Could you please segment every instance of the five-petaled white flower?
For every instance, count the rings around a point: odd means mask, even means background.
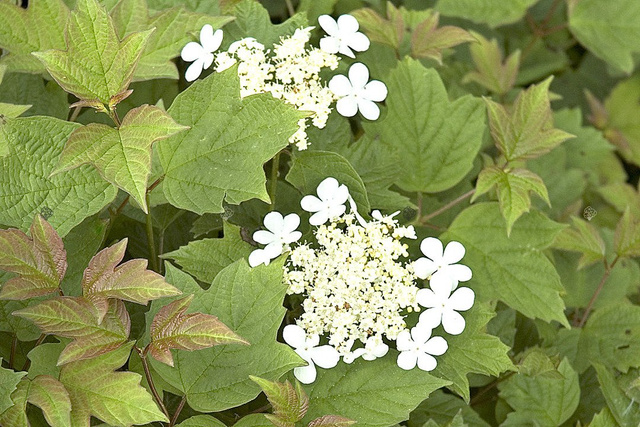
[[[328,220],[341,216],[346,210],[345,204],[349,198],[349,192],[347,186],[343,184],[341,185],[334,177],[328,177],[321,182],[317,188],[317,193],[318,197],[311,195],[305,196],[301,201],[301,206],[305,211],[314,213],[309,220],[309,224],[318,226],[323,224]]]
[[[337,75],[332,78],[329,83],[329,89],[339,98],[336,105],[336,109],[342,116],[351,117],[355,115],[359,110],[366,119],[375,120],[380,116],[380,108],[374,103],[384,101],[387,95],[387,87],[383,82],[376,80],[369,81],[369,72],[367,67],[361,63],[355,63],[350,68],[348,74],[348,78],[343,75]]]
[[[402,331],[398,336],[396,340],[397,348],[400,352],[398,356],[397,363],[399,367],[405,370],[412,370],[417,364],[420,369],[426,371],[432,371],[437,365],[437,360],[432,356],[438,356],[444,354],[449,347],[445,339],[439,336],[431,337],[432,329],[421,327],[413,327],[410,334],[407,330]]]
[[[185,73],[185,79],[189,82],[196,80],[199,77],[203,70],[208,68],[212,65],[214,58],[213,52],[219,48],[222,42],[223,34],[221,29],[217,30],[214,34],[212,25],[207,24],[202,27],[200,34],[200,43],[194,42],[190,42],[182,48],[181,55],[182,59],[187,62],[193,62],[187,69]]]
[[[293,213],[283,217],[281,213],[274,211],[266,215],[264,219],[264,224],[267,230],[258,230],[253,235],[253,239],[258,243],[266,245],[264,249],[257,249],[252,252],[249,257],[249,264],[253,267],[262,264],[268,265],[271,260],[282,254],[284,246],[299,240],[303,233],[296,230],[300,223],[300,218],[297,214]]]
[[[459,335],[465,329],[465,319],[456,311],[467,311],[473,306],[475,294],[470,288],[465,287],[456,289],[453,293],[450,284],[445,281],[431,281],[430,285],[432,289],[422,289],[417,292],[416,299],[419,304],[428,309],[421,313],[418,325],[422,325],[429,329],[433,329],[442,323],[444,330],[448,333],[454,335]]]
[[[309,364],[303,367],[298,367],[294,369],[294,376],[301,382],[305,384],[309,384],[314,382],[316,378],[316,364],[321,367],[327,369],[335,367],[339,360],[339,355],[336,349],[329,345],[318,346],[319,342],[319,335],[314,335],[307,337],[305,330],[298,325],[290,324],[285,327],[283,331],[283,337],[286,343],[290,345],[298,355]]]
[[[436,283],[442,281],[447,283],[452,290],[456,288],[459,282],[471,280],[472,274],[470,267],[456,263],[464,257],[465,249],[461,243],[454,241],[450,242],[443,251],[443,244],[438,238],[428,237],[421,242],[420,248],[425,257],[420,258],[414,262],[414,269],[417,276],[422,279],[430,278],[431,287],[438,286]]]
[[[388,353],[389,348],[386,344],[382,343],[370,349],[365,347],[358,348],[343,356],[343,361],[348,364],[350,364],[358,358],[362,356],[363,360],[371,361],[383,357]]]
[[[328,15],[323,15],[318,18],[319,24],[328,35],[320,39],[320,48],[326,52],[334,54],[340,53],[355,59],[352,49],[359,52],[365,51],[370,47],[370,42],[366,35],[358,31],[359,27],[358,21],[351,15],[346,14],[340,16],[337,21]]]

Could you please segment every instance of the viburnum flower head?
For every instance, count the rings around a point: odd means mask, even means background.
[[[443,244],[438,238],[428,237],[421,242],[420,248],[425,257],[420,258],[414,262],[414,266],[415,274],[421,279],[430,279],[431,287],[438,286],[437,283],[442,281],[448,284],[453,291],[459,282],[464,282],[470,280],[472,276],[472,272],[470,268],[461,264],[456,264],[464,257],[465,251],[464,245],[456,241],[450,242],[443,251]]]
[[[376,80],[369,81],[369,70],[363,63],[355,63],[350,68],[348,72],[348,78],[343,75],[337,75],[332,78],[329,83],[329,89],[339,98],[336,105],[336,109],[342,116],[349,117],[354,116],[359,111],[367,120],[375,120],[379,118],[380,112],[379,108],[374,102],[383,102],[388,93],[386,85],[383,82]]]
[[[434,329],[442,323],[444,330],[451,335],[458,335],[463,332],[465,325],[465,319],[457,312],[469,310],[473,305],[475,296],[473,291],[469,288],[464,287],[456,289],[452,295],[452,289],[450,284],[446,281],[441,280],[437,281],[432,280],[430,284],[431,289],[422,289],[417,292],[416,299],[419,304],[427,309],[420,316],[418,326],[423,326],[428,329]]]
[[[358,31],[359,27],[358,21],[351,15],[346,14],[340,16],[337,21],[328,15],[323,15],[318,18],[318,22],[327,35],[320,40],[320,48],[326,52],[334,54],[339,53],[350,57],[355,58],[353,50],[360,52],[366,51],[370,47],[370,42],[366,35]]]
[[[184,61],[193,63],[187,69],[185,73],[185,79],[189,82],[196,80],[199,77],[203,70],[209,68],[212,64],[214,60],[213,52],[219,48],[222,42],[223,36],[223,32],[219,29],[214,34],[212,25],[207,24],[202,27],[200,34],[200,43],[194,42],[190,42],[181,50],[181,57]]]
[[[253,235],[253,239],[258,243],[266,245],[263,249],[257,249],[252,252],[249,257],[249,264],[253,267],[262,264],[268,265],[271,260],[282,254],[285,245],[298,241],[302,235],[301,231],[296,231],[300,223],[300,218],[297,214],[293,213],[283,217],[280,212],[274,211],[266,215],[264,219],[264,224],[267,230],[258,230]]]
[[[318,346],[319,342],[319,335],[313,335],[308,337],[304,329],[297,325],[291,324],[285,327],[283,331],[283,337],[286,343],[290,345],[298,355],[309,364],[303,367],[298,367],[294,369],[294,376],[301,382],[305,384],[309,384],[314,382],[317,374],[315,364],[325,369],[334,368],[339,360],[339,355],[335,348],[329,345]]]
[[[301,206],[305,211],[313,213],[309,220],[309,224],[318,226],[323,224],[332,219],[340,216],[346,212],[346,203],[349,198],[349,191],[346,185],[340,185],[338,181],[332,177],[328,177],[321,182],[317,188],[317,196],[309,195],[305,196],[301,201]]]
[[[398,366],[405,370],[411,370],[417,365],[421,370],[428,371],[432,371],[437,365],[437,360],[432,356],[438,356],[444,354],[448,348],[448,344],[444,338],[439,336],[431,337],[432,330],[429,328],[417,326],[408,331],[404,330],[398,336],[396,342],[398,351],[400,351],[397,361]]]

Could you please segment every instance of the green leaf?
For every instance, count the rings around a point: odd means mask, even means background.
[[[167,200],[174,206],[201,214],[223,212],[222,200],[235,204],[255,197],[268,202],[268,195],[265,187],[266,179],[261,166],[288,144],[288,138],[298,129],[297,122],[303,115],[267,93],[240,99],[239,81],[236,66],[197,81],[175,99],[169,110],[170,114],[177,122],[192,128],[158,144],[158,153],[166,175],[162,185]]]
[[[347,427],[352,425],[356,423],[356,421],[351,419],[340,416],[334,415],[324,415],[309,422],[308,427]]]
[[[16,389],[21,380],[27,373],[25,372],[14,372],[13,370],[0,367],[0,414],[2,413],[14,404],[10,396]]]
[[[49,294],[58,290],[67,268],[66,254],[62,240],[53,227],[39,215],[36,215],[30,228],[31,237],[16,229],[0,230],[0,269],[17,274],[17,277],[12,278],[3,284],[0,293],[0,298],[5,299],[20,300]]]
[[[573,135],[553,127],[553,118],[550,106],[548,89],[553,77],[551,77],[537,85],[533,85],[519,94],[515,102],[512,113],[509,113],[505,107],[491,100],[485,99],[489,115],[489,121],[492,135],[496,145],[504,155],[508,161],[534,158],[546,153],[569,138],[573,137]]]
[[[54,377],[46,375],[39,375],[31,380],[28,396],[28,402],[41,408],[48,423],[53,427],[71,427],[71,419],[70,415],[72,408],[68,393],[63,384]]]
[[[101,124],[91,124],[77,129],[72,133],[52,174],[70,170],[85,164],[92,164],[106,180],[130,194],[146,214],[148,210],[145,198],[148,180],[151,170],[152,143],[164,139],[188,128],[178,124],[162,110],[154,106],[144,105],[129,111],[117,129]]]
[[[616,182],[610,184],[601,186],[597,188],[597,193],[609,204],[617,211],[624,214],[628,206],[631,211],[640,212],[640,195],[636,189],[631,185],[625,182]]]
[[[238,421],[234,426],[237,427],[273,427],[274,424],[265,417],[265,414],[250,414],[245,416]]]
[[[429,398],[421,403],[411,414],[408,424],[409,427],[423,427],[426,422],[430,419],[440,424],[444,424],[453,419],[459,413],[463,416],[465,423],[470,427],[489,427],[489,424],[485,421],[468,405],[461,399],[451,394],[446,393],[441,390],[436,390]]]
[[[30,53],[50,49],[64,49],[66,45],[64,34],[65,26],[69,18],[69,9],[62,0],[32,0],[27,8],[23,8],[13,2],[0,2],[0,48],[9,52],[7,56],[2,58],[2,63],[7,65],[11,71],[37,73],[44,71],[43,65]]]
[[[298,7],[298,12],[305,12],[307,16],[307,21],[311,23],[317,22],[317,18],[321,15],[326,14],[331,14],[338,0],[327,0],[320,2],[313,0],[301,0]]]
[[[46,115],[62,119],[67,119],[69,112],[69,106],[67,100],[68,94],[63,90],[54,82],[46,82],[40,75],[36,75],[19,73],[10,73],[3,76],[0,86],[0,102],[4,103],[22,105],[32,105],[24,114],[24,116]],[[0,74],[7,67],[0,62]],[[29,56],[41,67],[41,64],[31,54]]]
[[[116,189],[102,179],[99,174],[87,166],[49,178],[51,172],[63,147],[69,136],[79,125],[48,117],[9,119],[6,124],[0,128],[0,146],[4,140],[9,145],[10,155],[0,159],[0,186],[2,193],[0,200],[0,223],[26,230],[29,226],[33,217],[39,213],[43,214],[62,237],[87,217],[96,213],[115,198]]]
[[[31,108],[31,105],[21,105],[9,104],[0,102],[0,117],[9,118],[15,118],[21,115],[29,109]],[[4,155],[8,154],[8,152],[2,152],[0,155]]]
[[[448,387],[461,396],[468,402],[470,397],[468,375],[472,373],[496,376],[505,371],[515,369],[508,355],[509,348],[501,342],[499,338],[489,335],[485,331],[485,326],[494,315],[493,311],[489,310],[486,305],[477,304],[473,309],[465,313],[466,327],[462,334],[455,336],[447,336],[448,350],[444,355],[438,357],[438,365],[432,374],[453,383]]]
[[[616,254],[622,257],[636,257],[640,256],[640,219],[628,207],[621,219],[620,219],[616,228],[614,246]]]
[[[192,40],[189,33],[198,32],[206,24],[212,25],[214,29],[218,29],[235,18],[228,16],[212,16],[190,12],[181,7],[175,7],[175,2],[156,9],[161,11],[150,16],[146,0],[125,0],[120,2],[112,9],[111,13],[118,36],[123,38],[131,33],[154,28],[158,29],[151,34],[134,73],[134,80],[148,80],[162,78],[179,79],[178,71],[175,64],[170,60],[180,55],[181,48]]]
[[[637,406],[638,404],[634,399],[630,399],[620,386],[609,366],[599,363],[594,363],[601,389],[604,395],[610,414],[619,426],[628,426],[640,424],[640,411]]]
[[[184,314],[193,300],[193,294],[184,298],[175,301],[163,307],[156,313],[150,327],[151,342],[148,348],[149,354],[157,360],[170,366],[174,365],[170,349],[176,349],[192,351],[204,349],[223,344],[250,344],[236,334],[214,316],[201,313]]]
[[[391,349],[388,355],[374,361],[355,360],[351,365],[341,362],[335,367],[327,370],[321,369],[314,384],[303,386],[310,398],[308,411],[302,422],[308,422],[327,413],[337,414],[357,421],[359,425],[371,427],[378,426],[389,426],[407,419],[410,412],[433,391],[450,383],[435,377],[428,373],[420,370],[405,371],[396,366],[397,352]]]
[[[276,334],[285,312],[282,303],[287,287],[281,283],[283,261],[275,261],[268,266],[250,268],[246,260],[238,260],[220,272],[208,290],[204,291],[186,274],[167,264],[167,280],[186,293],[191,293],[195,295],[191,310],[214,315],[239,335],[250,342],[251,346],[218,346],[194,352],[173,352],[175,367],[171,368],[151,359],[152,366],[163,379],[186,395],[189,406],[195,410],[203,412],[219,411],[240,405],[254,399],[259,393],[259,387],[248,378],[252,375],[273,380],[302,363],[300,359],[289,346],[276,342]],[[159,304],[154,302],[148,314],[149,319],[158,310]]]
[[[81,297],[57,297],[33,306],[16,311],[14,315],[29,319],[33,322],[46,334],[51,334],[74,339],[65,348],[60,355],[57,364],[62,365],[71,362],[95,357],[118,348],[127,342],[131,325],[128,313],[124,305],[121,301],[113,299],[109,301],[108,311],[100,323],[99,314],[91,302]]]
[[[176,427],[225,427],[225,424],[218,420],[214,417],[209,415],[197,415],[191,417],[176,425]]]
[[[73,410],[71,414],[73,426],[89,427],[90,416],[94,416],[111,425],[121,425],[144,424],[155,421],[168,422],[168,420],[155,404],[151,395],[140,385],[141,375],[129,372],[113,372],[127,362],[132,345],[126,345],[116,350],[92,359],[73,362],[65,365],[61,370],[59,379],[68,391],[72,405]]]
[[[588,427],[617,427],[619,426],[616,421],[610,410],[606,407],[601,410],[598,414],[594,416]]]
[[[273,409],[273,416],[284,424],[293,424],[301,420],[307,412],[309,403],[309,399],[300,384],[297,380],[295,388],[287,379],[284,383],[266,380],[266,379],[254,376],[250,376],[251,380],[257,383],[265,394]]]
[[[425,20],[418,24],[412,34],[411,41],[411,53],[413,57],[430,58],[442,65],[442,50],[454,47],[463,43],[475,41],[475,38],[468,32],[460,28],[453,26],[445,26],[438,28],[440,13],[434,12]]]
[[[499,384],[500,395],[515,411],[509,413],[503,426],[519,426],[532,424],[545,425],[560,425],[570,417],[578,406],[580,394],[578,375],[573,369],[566,358],[560,364],[557,371],[561,378],[550,378],[542,376],[529,376],[525,374],[517,374]]]
[[[597,0],[569,0],[569,28],[574,36],[589,50],[597,56],[618,69],[628,73],[633,71],[634,65],[632,54],[640,51],[640,47],[633,41],[640,36],[640,4],[633,0],[614,0],[604,3]]]
[[[379,136],[379,143],[397,147],[401,162],[399,168],[401,174],[396,184],[405,191],[440,192],[450,188],[462,180],[472,167],[473,161],[480,148],[483,133],[485,128],[482,104],[479,100],[467,95],[450,103],[443,84],[438,73],[433,69],[428,69],[415,60],[405,59],[391,73],[385,82],[389,90],[389,95],[386,101],[387,111],[379,121],[363,123],[366,133],[372,136]]]
[[[67,50],[55,49],[33,53],[37,58],[41,60],[53,78],[67,91],[75,95],[82,100],[90,102],[98,101],[113,106],[118,98],[127,88],[132,78],[138,61],[153,30],[133,33],[122,40],[118,38],[111,18],[97,0],[78,0],[76,8],[72,13],[67,25],[65,35],[68,45]]]
[[[242,0],[234,8],[232,15],[236,17],[236,20],[225,28],[225,35],[230,40],[238,40],[245,37],[252,37],[262,44],[268,49],[275,43],[279,42],[280,38],[294,33],[296,29],[307,26],[306,13],[300,13],[296,14],[284,22],[273,26],[268,12],[257,0]]]
[[[640,75],[635,75],[618,83],[613,89],[605,101],[605,107],[609,119],[605,131],[605,135],[616,147],[625,160],[640,166],[640,127],[638,124],[637,117],[640,112],[639,102],[640,98]]]
[[[470,32],[477,42],[468,46],[473,60],[476,67],[476,71],[472,71],[466,74],[462,81],[463,83],[472,82],[476,82],[493,93],[503,95],[513,88],[518,74],[520,62],[520,50],[515,51],[505,59],[503,61],[503,52],[499,47],[496,39],[489,40],[485,38],[480,34],[475,32]]]
[[[289,172],[286,177],[286,180],[296,187],[303,194],[316,194],[316,188],[323,180],[329,176],[336,178],[339,183],[347,186],[350,194],[353,198],[361,214],[368,214],[370,207],[367,192],[361,178],[346,159],[340,155],[336,153],[325,151],[301,151],[293,157],[293,163]]]
[[[405,32],[405,24],[402,14],[391,2],[387,2],[386,7],[386,18],[377,13],[376,11],[370,8],[364,8],[356,10],[351,13],[358,21],[362,29],[372,42],[376,42],[390,46],[397,50],[400,46],[403,40]]]
[[[492,28],[516,22],[524,16],[528,8],[534,4],[539,0],[511,0],[507,2],[499,0],[439,0],[435,8],[444,15],[468,19],[475,23],[486,24]]]
[[[17,388],[12,392],[10,397],[13,405],[0,414],[0,425],[15,427],[29,427],[29,422],[27,418],[26,411],[29,385],[29,381],[21,381],[17,384]]]
[[[577,268],[580,269],[603,259],[605,254],[605,244],[597,228],[588,222],[576,217],[572,217],[573,227],[561,231],[558,235],[553,245],[554,248],[578,252],[582,254]]]
[[[530,210],[531,202],[529,192],[532,191],[549,204],[550,204],[549,198],[545,184],[539,176],[529,170],[517,168],[505,170],[495,166],[491,166],[486,168],[479,174],[476,186],[476,192],[472,198],[472,202],[479,196],[485,193],[495,186],[497,190],[501,213],[506,220],[507,224],[507,234],[510,234],[512,227],[515,222],[521,215]]]
[[[559,277],[553,265],[541,251],[549,246],[563,226],[550,220],[536,211],[524,216],[513,228],[508,238],[506,228],[496,203],[482,203],[471,206],[461,213],[454,221],[441,239],[460,241],[466,248],[465,262],[473,271],[473,288],[480,301],[493,300],[500,300],[530,318],[539,318],[548,322],[555,320],[568,327],[568,323],[564,313],[564,304],[559,294],[564,291]]]
[[[95,306],[99,314],[99,322],[107,311],[109,299],[115,298],[140,304],[146,305],[149,301],[164,297],[179,295],[180,291],[166,282],[162,276],[146,268],[148,263],[147,259],[132,259],[118,266],[124,257],[128,240],[124,239],[118,243],[104,249],[93,257],[84,273],[82,283],[82,295]]]
[[[176,262],[181,266],[183,270],[191,274],[200,280],[208,284],[212,282],[220,271],[237,260],[243,258],[247,258],[252,250],[252,246],[242,240],[239,227],[224,222],[224,237],[221,239],[205,239],[188,242],[189,244],[181,247],[177,250],[163,254],[161,258],[167,258]]]

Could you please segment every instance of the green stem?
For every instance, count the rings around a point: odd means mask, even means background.
[[[475,193],[475,189],[473,189],[468,192],[462,195],[450,202],[428,215],[420,219],[420,223],[426,223],[431,219],[445,212],[471,196]]]
[[[512,371],[497,379],[491,383],[480,389],[471,399],[468,406],[473,406],[479,403],[481,397],[494,388],[499,384],[514,375],[517,371]]]
[[[150,259],[151,267],[153,271],[158,272],[158,261],[156,249],[155,244],[153,226],[150,205],[149,197],[149,193],[147,191],[146,196],[146,201],[148,212],[145,217],[146,219],[146,233]]]
[[[15,354],[16,354],[17,346],[18,342],[17,335],[14,335],[12,339],[9,361],[9,367],[10,369],[14,369]]]
[[[136,346],[135,348],[139,355],[143,366],[144,373],[150,388],[153,396],[156,402],[159,406],[165,415],[167,419],[171,419],[171,418],[155,387],[150,371],[148,363],[146,357],[148,346],[143,350]]]
[[[72,113],[69,119],[70,122],[75,122],[82,108],[81,106],[76,106],[72,112]]]
[[[423,202],[423,196],[422,192],[418,191],[417,194],[417,202],[416,202],[418,210],[416,219],[419,221],[422,216]]]
[[[271,166],[270,183],[268,191],[269,196],[271,201],[270,210],[271,211],[275,210],[275,206],[277,187],[278,177],[280,158],[280,152],[273,158]]]
[[[291,1],[292,0],[285,0],[286,5],[287,9],[288,12],[290,16],[293,16],[295,14],[295,10]]]
[[[616,256],[612,263],[608,266],[606,259],[604,260],[605,268],[605,272],[595,291],[587,305],[584,313],[580,321],[573,325],[581,329],[585,324],[594,305],[606,282],[612,271],[619,259],[619,256]]]

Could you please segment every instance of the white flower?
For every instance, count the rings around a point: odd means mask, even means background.
[[[437,365],[437,360],[432,356],[438,356],[444,354],[449,347],[445,339],[439,336],[431,337],[432,330],[428,328],[418,327],[413,327],[410,334],[407,330],[402,331],[398,336],[396,341],[399,352],[397,363],[399,367],[405,370],[412,370],[417,364],[420,369],[426,371],[432,371]]]
[[[416,299],[419,304],[428,309],[420,315],[419,325],[423,324],[426,328],[433,329],[442,323],[444,330],[448,333],[454,335],[459,335],[465,329],[465,319],[456,311],[467,311],[473,306],[475,294],[470,288],[459,288],[452,293],[451,285],[445,281],[432,281],[430,285],[432,289],[422,289],[418,291]]]
[[[317,188],[317,193],[318,197],[311,195],[305,196],[301,201],[301,206],[305,211],[314,213],[309,220],[310,224],[318,226],[323,224],[328,220],[341,216],[346,210],[345,204],[349,197],[349,191],[345,184],[340,185],[336,179],[332,177],[328,177],[319,184]]]
[[[298,367],[294,369],[294,376],[301,382],[305,384],[309,384],[314,382],[316,378],[316,370],[315,365],[328,369],[336,366],[339,360],[339,355],[335,348],[329,345],[318,346],[319,342],[319,335],[312,335],[308,338],[304,329],[297,325],[292,324],[286,326],[283,331],[283,337],[286,343],[293,347],[297,354],[309,364],[303,367]]]
[[[422,257],[415,261],[414,266],[415,272],[418,277],[422,279],[430,278],[432,288],[436,282],[443,281],[449,284],[452,290],[456,288],[458,283],[470,280],[472,276],[471,269],[463,264],[455,264],[462,259],[465,253],[465,248],[461,243],[454,241],[450,242],[443,251],[443,246],[441,241],[436,238],[430,237],[425,239],[421,243],[420,248],[426,258]]]
[[[366,35],[358,31],[359,27],[358,21],[351,15],[346,14],[340,16],[337,21],[328,15],[323,15],[318,18],[319,24],[328,35],[324,37],[320,40],[320,48],[326,52],[334,54],[338,52],[352,58],[356,58],[352,50],[360,52],[366,51],[370,47],[370,42]]]
[[[383,357],[388,353],[389,348],[385,343],[381,343],[372,347],[370,346],[358,348],[347,354],[343,357],[343,361],[348,364],[353,363],[357,358],[362,356],[363,360],[371,361]]]
[[[262,264],[268,265],[271,260],[283,253],[284,246],[299,240],[303,233],[296,230],[300,223],[300,218],[297,214],[293,213],[283,217],[281,213],[274,211],[266,215],[264,219],[264,224],[267,230],[258,230],[253,235],[253,239],[258,243],[266,245],[264,249],[257,249],[252,252],[249,257],[249,262],[252,267]]]
[[[355,115],[359,110],[366,119],[375,120],[379,117],[380,113],[379,107],[374,102],[382,102],[387,97],[387,87],[383,82],[376,80],[369,81],[369,72],[367,67],[361,63],[355,63],[350,68],[348,73],[349,77],[342,75],[337,75],[332,78],[329,83],[329,88],[339,99],[336,105],[336,109],[342,116],[351,117]]]
[[[204,69],[208,68],[212,65],[214,58],[213,52],[219,48],[222,42],[223,35],[222,30],[217,30],[214,34],[212,25],[207,24],[202,27],[200,34],[200,43],[194,42],[190,42],[181,50],[181,56],[184,61],[193,62],[187,69],[185,75],[185,79],[190,82],[198,78]]]

